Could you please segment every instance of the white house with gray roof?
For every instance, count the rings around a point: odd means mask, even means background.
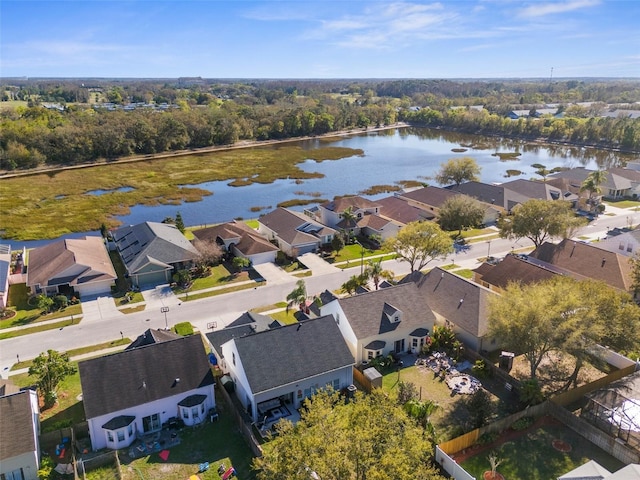
[[[404,284],[331,301],[320,307],[321,314],[333,316],[357,364],[367,361],[378,356],[405,352],[413,350],[418,351],[424,346],[426,339],[434,324],[435,317],[415,283]]]
[[[236,396],[254,421],[260,421],[271,411],[284,407],[289,413],[300,408],[304,400],[323,388],[329,387],[340,391],[353,383],[353,370],[354,360],[332,316],[322,317],[232,338],[220,346],[222,360],[219,367],[234,380]]]
[[[28,389],[0,396],[0,479],[5,480],[37,480],[41,454],[38,438],[40,431],[38,397],[36,391]]]
[[[156,285],[171,282],[172,274],[179,270],[190,268],[198,254],[196,249],[174,225],[154,222],[145,222],[140,224],[122,227],[111,233],[116,247],[125,265],[127,272],[135,286],[150,285]]]

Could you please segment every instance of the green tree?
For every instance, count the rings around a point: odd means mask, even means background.
[[[344,241],[341,235],[334,235],[331,242],[331,246],[334,251],[335,251],[336,255],[339,255],[339,253],[344,247]]]
[[[442,229],[449,231],[458,230],[458,237],[462,234],[462,229],[476,227],[482,224],[484,216],[484,208],[481,203],[474,199],[465,195],[457,195],[446,200],[441,207],[438,213],[438,222]]]
[[[640,296],[640,251],[637,251],[634,256],[631,257],[629,261],[631,266],[632,292],[637,300]]]
[[[36,304],[39,309],[44,312],[50,312],[54,304],[54,302],[52,298],[44,294],[40,294],[36,296]]]
[[[601,185],[606,181],[607,175],[607,171],[603,170],[597,170],[590,173],[582,183],[580,189],[580,193],[585,191],[589,192],[588,202],[590,211],[594,211],[598,212],[598,203],[597,198],[602,192]]]
[[[395,252],[398,258],[402,261],[407,261],[410,265],[411,272],[422,269],[434,259],[445,258],[447,254],[453,252],[453,242],[447,233],[443,232],[436,223],[426,221],[422,222],[411,222],[401,229],[396,236],[386,240],[383,246],[384,250]]]
[[[237,256],[233,258],[232,263],[235,269],[239,271],[246,268],[250,268],[251,262],[248,258]]]
[[[528,238],[533,242],[536,248],[546,241],[555,238],[569,238],[576,232],[578,228],[585,225],[585,220],[574,215],[570,203],[563,201],[532,199],[514,207],[511,215],[503,216],[498,219],[498,225],[501,237],[512,239]]]
[[[471,421],[471,426],[473,429],[482,427],[488,424],[495,410],[494,406],[487,392],[482,388],[480,388],[464,403],[470,415]]]
[[[66,296],[62,294],[58,294],[53,297],[53,301],[54,307],[58,310],[60,310],[66,308],[68,304],[68,300]]]
[[[364,271],[364,276],[368,279],[373,280],[376,290],[378,290],[380,281],[381,279],[392,280],[393,278],[393,272],[383,269],[382,264],[382,259],[378,260],[368,260],[367,264],[368,264]]]
[[[173,276],[172,278],[175,283],[182,287],[188,286],[192,279],[192,277],[189,271],[184,269],[180,270],[178,270]]]
[[[287,302],[287,312],[294,305],[298,305],[300,311],[305,312],[307,311],[307,307],[306,302],[308,297],[307,293],[306,284],[304,280],[301,279],[296,282],[295,288],[288,294],[286,298]]]
[[[264,447],[264,455],[253,460],[258,480],[308,480],[315,471],[315,476],[324,480],[350,479],[355,480],[433,480],[441,478],[434,467],[432,453],[433,446],[421,428],[392,399],[379,389],[375,389],[369,396],[358,392],[352,402],[341,401],[339,394],[322,391],[306,403],[306,408],[301,411],[301,420],[294,426],[290,421],[282,420],[277,424],[278,435]]]
[[[57,399],[57,390],[59,385],[66,377],[75,373],[77,369],[71,364],[67,354],[58,352],[50,349],[46,353],[44,352],[34,359],[32,365],[29,367],[28,374],[35,377],[38,388],[44,399],[46,408],[54,405]]]
[[[436,173],[435,178],[436,182],[442,185],[447,185],[453,183],[457,186],[466,181],[479,181],[479,177],[481,169],[475,160],[470,157],[464,157],[457,159],[450,159],[445,163],[441,164],[440,170]]]
[[[178,211],[175,218],[175,225],[181,233],[185,233],[185,226],[180,212]]]
[[[357,289],[366,285],[367,279],[364,275],[353,275],[346,281],[348,282],[343,283],[340,290],[350,295],[356,294]]]

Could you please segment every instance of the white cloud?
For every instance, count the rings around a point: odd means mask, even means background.
[[[519,12],[519,16],[528,18],[533,17],[538,17],[552,14],[563,13],[591,7],[595,6],[601,3],[600,0],[570,0],[563,2],[536,3],[523,9]]]

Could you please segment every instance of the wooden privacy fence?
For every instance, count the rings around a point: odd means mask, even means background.
[[[251,449],[254,456],[261,457],[263,453],[260,444],[254,435],[250,424],[245,421],[243,414],[239,411],[230,395],[226,390],[222,384],[219,377],[215,380],[217,381],[216,388],[217,390],[223,398],[228,408],[228,410],[232,416],[241,433],[245,438]]]
[[[356,382],[362,386],[367,393],[371,393],[372,389],[372,385],[370,380],[358,369],[355,367],[353,367],[353,377]]]
[[[111,466],[116,479],[119,480],[122,478],[121,471],[121,467],[116,449],[100,455],[86,459],[80,459],[76,464],[77,474],[86,480],[87,476],[87,472],[106,466]]]

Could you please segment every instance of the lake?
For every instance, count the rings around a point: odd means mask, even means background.
[[[606,167],[622,163],[636,157],[578,147],[530,144],[515,140],[462,134],[422,128],[401,128],[356,134],[348,137],[336,137],[329,145],[364,150],[364,155],[323,162],[307,161],[300,165],[302,170],[321,173],[325,177],[300,181],[285,179],[269,184],[255,184],[239,187],[231,187],[224,181],[208,182],[197,186],[214,192],[200,201],[180,205],[134,206],[128,215],[117,217],[123,224],[134,224],[146,221],[160,221],[180,211],[186,225],[210,225],[238,218],[249,219],[276,208],[277,204],[284,201],[303,198],[310,199],[316,198],[330,200],[339,195],[357,194],[373,186],[397,184],[404,181],[416,180],[435,185],[431,178],[446,160],[466,156],[474,158],[481,167],[481,181],[489,183],[499,183],[518,178],[538,178],[532,165],[538,163],[548,168],[563,167],[569,168],[583,166],[589,168]],[[31,248],[49,243],[53,240],[19,242],[0,240],[5,244],[10,244],[12,249]],[[315,139],[298,142],[304,149],[312,149],[327,145],[327,139]],[[503,161],[492,155],[497,152],[521,152],[517,160]],[[523,171],[523,175],[506,178],[507,169]],[[365,195],[373,200],[393,194]],[[109,192],[100,191],[93,194],[109,195]],[[463,149],[467,151],[455,153],[451,149]],[[60,238],[78,237],[77,233]],[[292,207],[299,211],[305,207]]]

